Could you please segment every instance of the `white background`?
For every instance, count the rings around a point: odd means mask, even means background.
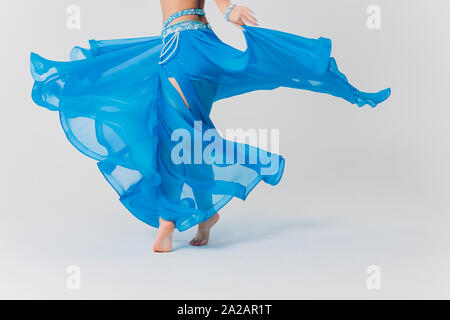
[[[244,203],[236,199],[221,211],[222,219],[213,231],[211,245],[196,249],[187,245],[195,230],[174,233],[174,253],[154,255],[151,250],[156,230],[135,219],[120,203],[115,192],[98,172],[95,162],[79,153],[66,139],[60,126],[57,113],[35,106],[30,97],[33,82],[29,72],[29,55],[31,50],[53,60],[67,60],[69,50],[76,45],[86,46],[88,39],[128,38],[160,34],[161,20],[158,0],[73,0],[3,0],[0,12],[1,58],[0,96],[2,104],[0,122],[1,155],[0,248],[0,298],[154,298],[158,299],[323,298],[450,298],[449,215],[450,210],[449,125],[449,2],[445,0],[388,0],[240,1],[255,10],[262,26],[310,37],[326,36],[333,40],[333,55],[350,82],[362,90],[371,91],[392,87],[392,98],[375,109],[367,107],[361,109],[335,97],[290,89],[253,93],[218,102],[214,107],[212,117],[218,128],[280,128],[281,152],[287,160],[284,178],[278,186],[259,185]],[[206,9],[211,23],[221,38],[241,48],[245,46],[241,32],[224,21],[212,1],[208,0]],[[73,4],[82,7],[82,29],[68,30],[66,8]],[[381,30],[369,30],[366,25],[368,5],[379,5],[382,11]],[[70,264],[81,267],[81,290],[68,290],[66,269]],[[366,268],[377,264],[381,269],[381,290],[368,290]]]

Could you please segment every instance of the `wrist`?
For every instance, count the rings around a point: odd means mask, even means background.
[[[230,15],[233,10],[236,6],[235,4],[231,4],[230,2],[230,4],[227,8],[224,14],[225,20],[230,21]]]
[[[228,8],[231,4],[231,1],[222,1],[219,3],[218,1],[218,5],[219,11],[223,14],[225,14]]]

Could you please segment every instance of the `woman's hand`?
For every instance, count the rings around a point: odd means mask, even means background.
[[[245,26],[249,24],[255,26],[257,26],[257,20],[254,15],[254,13],[250,8],[243,6],[236,5],[232,10],[229,16],[229,21],[234,24],[241,29],[243,29],[242,26]]]

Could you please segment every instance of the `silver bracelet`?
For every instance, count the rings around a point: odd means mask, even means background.
[[[236,6],[235,4],[231,4],[227,9],[225,13],[225,20],[229,22],[230,20],[229,21],[229,17],[231,13],[231,12]]]

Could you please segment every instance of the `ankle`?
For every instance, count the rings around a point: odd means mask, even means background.
[[[160,223],[159,227],[160,231],[161,229],[168,230],[174,229],[174,223],[172,221],[168,221],[166,220],[160,219]]]

